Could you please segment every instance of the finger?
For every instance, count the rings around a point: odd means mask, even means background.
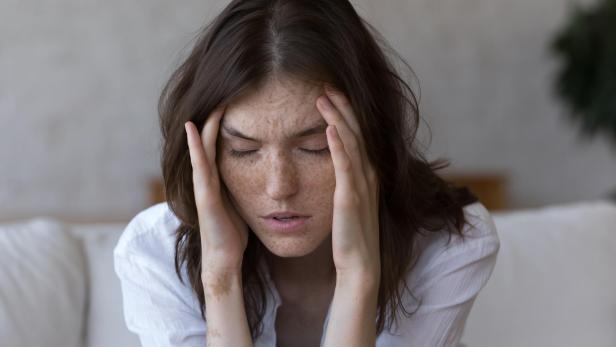
[[[206,159],[206,154],[196,127],[191,121],[185,122],[185,127],[187,135],[187,139],[189,150],[189,154],[193,171],[194,184],[205,181],[210,174],[210,168],[208,167],[208,163]]]
[[[379,183],[377,177],[376,172],[368,159],[365,142],[363,138],[358,119],[349,100],[343,92],[329,84],[325,84],[324,87],[325,93],[346,121],[355,134],[358,142],[359,152],[361,153],[363,168],[369,192],[370,203],[365,205],[365,213],[370,214],[373,209],[378,208],[379,200]],[[378,221],[372,221],[377,224],[378,224]]]
[[[331,102],[327,96],[322,96],[317,99],[317,104],[321,113],[329,125],[336,125],[336,131],[339,135],[344,145],[344,148],[348,151],[350,156],[352,156],[352,161],[358,160],[355,164],[359,164],[362,158],[361,158],[358,145],[357,137],[341,114]],[[361,165],[356,167],[361,168]]]
[[[353,111],[349,101],[343,93],[339,91],[329,84],[325,84],[324,88],[325,92],[328,97],[344,117],[347,122],[352,130],[357,135],[361,134],[361,131],[358,120]]]
[[[210,211],[209,206],[215,207],[220,203],[219,196],[218,175],[214,173],[206,157],[205,151],[197,129],[191,121],[185,123],[188,140],[191,163],[193,169],[192,176],[195,202],[200,220],[205,217],[200,214]]]
[[[326,129],[326,134],[333,162],[336,182],[336,186],[341,188],[347,192],[353,191],[354,184],[353,169],[351,161],[349,157],[335,125],[329,125]]]
[[[335,126],[337,137],[343,145],[343,148],[346,152],[351,168],[355,170],[353,174],[359,176],[353,182],[359,185],[356,187],[363,192],[368,192],[367,183],[365,179],[365,174],[363,168],[362,157],[356,136],[350,128],[345,120],[339,112],[326,96],[322,96],[318,99],[317,103],[323,116],[328,124]]]
[[[368,176],[374,173],[374,171],[368,159],[365,142],[361,130],[358,119],[353,109],[349,100],[343,92],[335,88],[329,84],[325,84],[324,87],[325,93],[343,117],[356,136],[358,144],[363,160],[362,159],[364,173]]]
[[[206,122],[202,131],[202,140],[208,162],[208,164],[211,169],[214,176],[218,176],[218,173],[216,165],[216,145],[219,129],[221,119],[224,114],[225,106],[220,106],[211,113]]]

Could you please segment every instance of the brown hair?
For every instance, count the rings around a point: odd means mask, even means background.
[[[347,0],[233,0],[200,34],[188,57],[171,76],[159,100],[160,125],[163,137],[161,163],[167,202],[181,223],[177,230],[175,268],[181,281],[180,267],[185,263],[190,284],[201,304],[201,314],[205,320],[205,303],[201,278],[201,255],[199,227],[193,191],[192,168],[183,124],[190,119],[201,130],[208,116],[220,103],[229,103],[241,94],[259,86],[273,73],[319,83],[327,82],[346,94],[358,118],[368,155],[378,174],[380,187],[379,206],[381,277],[378,299],[377,335],[386,327],[390,327],[399,308],[408,314],[401,301],[407,273],[414,266],[416,236],[424,230],[463,234],[461,230],[466,222],[462,206],[478,200],[467,190],[455,187],[434,173],[450,164],[442,159],[430,163],[416,147],[415,138],[420,119],[418,101],[410,87],[398,74],[383,52],[385,47],[394,52],[376,30],[361,18]],[[266,249],[251,230],[242,265],[245,305],[253,339],[261,334],[267,286],[258,265]]]

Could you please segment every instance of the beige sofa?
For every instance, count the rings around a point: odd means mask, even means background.
[[[596,200],[509,212],[492,213],[501,241],[500,253],[492,277],[477,299],[468,319],[462,342],[467,347],[540,347],[616,346],[616,204],[607,200]],[[123,319],[120,286],[113,270],[112,249],[126,224],[67,224],[50,218],[38,218],[0,226],[0,345],[4,347],[74,347],[126,347],[139,346],[138,338],[126,330]]]

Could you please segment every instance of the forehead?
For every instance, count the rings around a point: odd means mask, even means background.
[[[317,97],[323,93],[322,86],[305,82],[297,79],[271,77],[260,87],[235,100],[227,106],[222,122],[239,128],[258,130],[262,128],[281,127],[285,128],[312,124],[322,118],[315,104]]]

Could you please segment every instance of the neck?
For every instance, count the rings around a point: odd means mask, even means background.
[[[331,234],[314,251],[306,255],[298,257],[280,257],[269,252],[266,252],[266,259],[270,275],[282,297],[291,300],[305,298],[308,296],[321,295],[325,292],[329,292],[332,287],[335,283],[336,273],[333,261],[332,251]]]

